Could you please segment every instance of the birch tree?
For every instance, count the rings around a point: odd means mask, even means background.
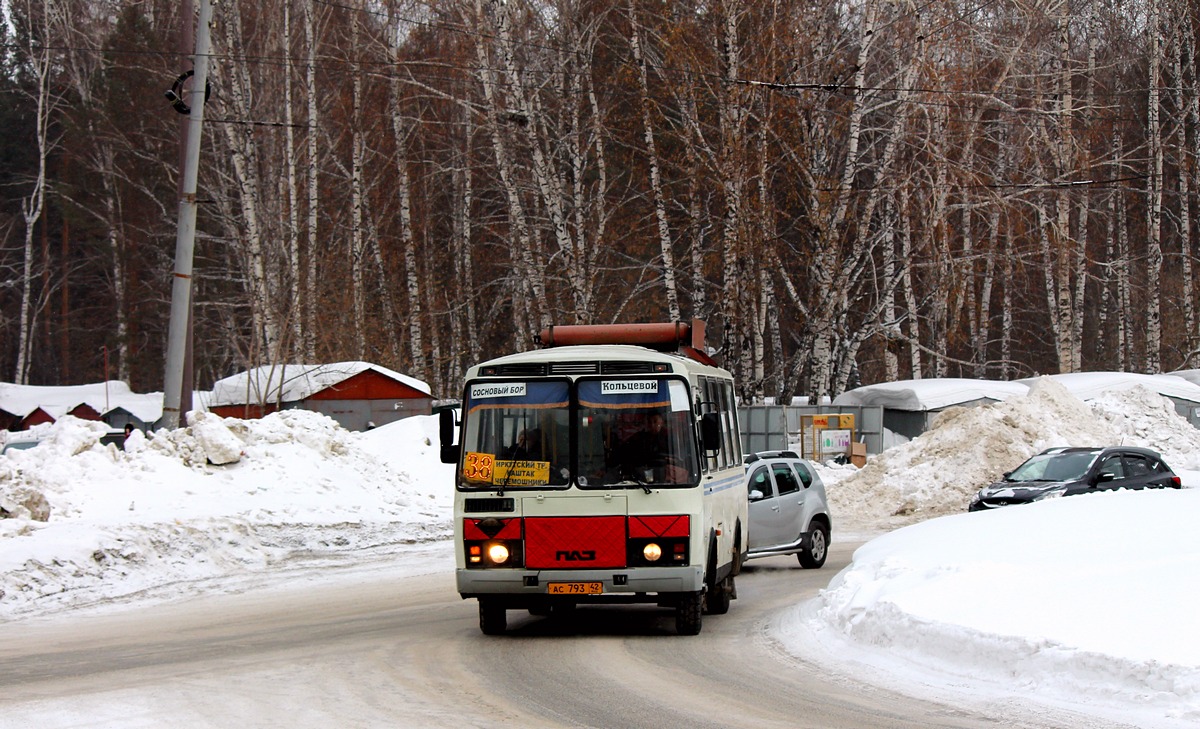
[[[1161,238],[1163,207],[1163,147],[1159,117],[1160,111],[1161,53],[1160,34],[1162,23],[1160,16],[1161,0],[1147,0],[1148,15],[1147,32],[1149,42],[1148,59],[1149,75],[1147,109],[1147,140],[1149,145],[1150,163],[1148,186],[1146,275],[1145,372],[1158,373],[1161,369],[1161,352],[1162,330],[1160,286],[1163,258]]]
[[[32,358],[36,279],[34,242],[36,227],[42,220],[46,205],[47,161],[57,142],[51,130],[51,120],[61,101],[53,88],[54,57],[51,50],[55,45],[52,36],[54,15],[60,9],[53,0],[22,0],[10,6],[8,21],[17,26],[21,35],[19,44],[21,69],[29,80],[26,92],[32,103],[33,113],[34,143],[36,147],[35,168],[30,174],[20,204],[23,227],[23,262],[20,277],[20,303],[17,321],[18,329],[17,353],[14,382],[18,384],[28,384]],[[14,17],[13,8],[21,11]]]

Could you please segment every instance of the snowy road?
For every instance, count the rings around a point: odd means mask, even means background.
[[[805,571],[789,558],[754,561],[739,580],[740,597],[727,616],[707,618],[700,637],[674,636],[672,613],[644,607],[580,609],[575,617],[561,622],[510,612],[510,636],[489,639],[477,631],[475,602],[459,600],[449,573],[409,574],[357,567],[322,579],[305,572],[298,581],[170,604],[7,624],[0,637],[0,727],[223,727],[601,727],[996,727],[997,715],[985,709],[965,711],[858,685],[842,673],[791,659],[769,639],[772,616],[822,588],[849,560],[853,545],[836,545],[825,570]],[[1009,714],[1000,723],[1007,727],[1096,727],[1102,724],[1065,715],[1022,720]]]

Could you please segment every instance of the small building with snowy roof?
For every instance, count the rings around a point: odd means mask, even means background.
[[[290,409],[306,409],[327,415],[349,430],[364,430],[415,415],[431,414],[433,400],[429,386],[423,382],[381,366],[363,362],[341,362],[319,365],[291,364],[259,367],[215,382],[208,410],[224,417],[258,418],[275,411]]]
[[[1122,372],[1087,372],[1046,375],[1063,386],[1072,394],[1084,402],[1100,397],[1104,392],[1123,391],[1141,386],[1172,401],[1177,413],[1186,419],[1194,426],[1200,427],[1200,385],[1184,371],[1166,374],[1145,374]],[[1032,386],[1034,378],[1018,381]]]
[[[833,406],[856,406],[883,407],[883,428],[908,438],[915,438],[928,429],[937,413],[952,406],[969,407],[1005,400],[1011,397],[1027,395],[1029,387],[1023,383],[962,378],[933,378],[898,381],[863,386],[843,393],[833,400]]]
[[[915,438],[929,428],[936,414],[950,407],[970,407],[1027,395],[1037,377],[1014,381],[980,380],[961,378],[931,378],[868,385],[845,392],[833,401],[834,406],[882,406],[884,428],[908,438]],[[1100,397],[1104,392],[1128,390],[1140,385],[1171,400],[1177,413],[1200,428],[1200,385],[1175,372],[1169,375],[1150,375],[1120,372],[1087,372],[1046,375],[1067,389],[1072,395],[1085,402]]]
[[[55,422],[66,414],[86,420],[103,421],[116,429],[122,429],[126,423],[131,423],[140,429],[153,429],[162,416],[162,393],[134,393],[124,381],[114,381],[66,386],[43,386],[0,383],[0,427],[11,430],[24,430],[38,424]]]

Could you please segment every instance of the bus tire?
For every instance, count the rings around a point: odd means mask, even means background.
[[[503,635],[506,631],[506,610],[502,603],[491,599],[479,598],[479,624],[481,632],[486,635]]]
[[[743,549],[741,531],[740,521],[735,530],[735,535],[733,551],[733,557],[732,574],[735,576],[740,574],[745,561],[745,553]]]
[[[734,576],[730,574],[718,584],[710,588],[705,597],[705,611],[710,614],[723,615],[728,612],[734,593]]]
[[[703,592],[683,593],[676,607],[675,621],[677,634],[685,636],[692,636],[697,635],[701,632],[702,622]]]

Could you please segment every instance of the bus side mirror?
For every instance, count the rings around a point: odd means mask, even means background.
[[[439,418],[440,460],[444,463],[457,463],[459,459],[460,446],[454,443],[454,436],[455,426],[453,410],[448,409],[440,411]]]
[[[702,415],[700,424],[701,428],[701,434],[702,448],[706,451],[710,452],[719,450],[721,446],[721,435],[719,418],[717,413],[710,412]]]

